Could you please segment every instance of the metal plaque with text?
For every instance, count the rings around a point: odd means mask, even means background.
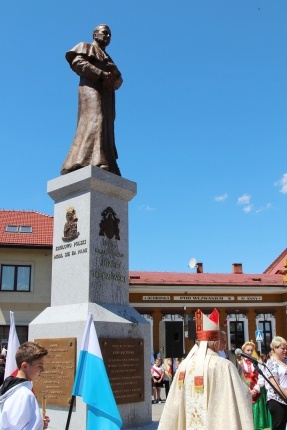
[[[144,339],[118,338],[100,338],[99,341],[103,358],[111,385],[117,404],[122,404],[139,402],[144,401]]]
[[[35,339],[35,342],[39,344],[48,350],[45,367],[45,371],[38,380],[35,381],[33,385],[34,391],[38,401],[41,404],[43,398],[45,395],[47,405],[60,406],[69,407],[69,403],[71,398],[75,374],[76,358],[76,338],[50,338],[48,339]]]

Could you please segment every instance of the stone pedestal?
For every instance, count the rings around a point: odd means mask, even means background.
[[[117,405],[124,423],[124,428],[134,427],[151,421],[150,350],[150,327],[144,318],[129,306],[128,255],[128,202],[136,195],[136,184],[123,178],[92,166],[89,166],[48,182],[48,193],[55,201],[51,305],[29,325],[29,339],[67,338],[72,337],[77,338],[77,354],[78,356],[89,311],[93,314],[98,338],[144,339],[144,356],[140,357],[144,371],[144,397],[142,401]],[[65,426],[69,407],[50,407],[48,400],[47,413],[51,418],[50,430],[62,430]],[[81,398],[77,398],[76,407],[71,419],[70,430],[86,429],[86,407]],[[67,397],[71,397],[71,393],[67,393]]]

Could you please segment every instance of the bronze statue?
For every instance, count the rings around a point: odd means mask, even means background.
[[[118,157],[115,144],[114,131],[115,109],[115,92],[121,85],[123,81],[120,72],[109,55],[105,52],[105,48],[109,45],[111,37],[111,32],[108,26],[104,24],[101,24],[94,29],[92,44],[82,42],[66,53],[66,58],[69,63],[72,70],[80,76],[79,90],[77,130],[74,139],[67,157],[62,166],[61,173],[62,175],[89,165],[96,166],[121,176],[119,168],[116,161]]]

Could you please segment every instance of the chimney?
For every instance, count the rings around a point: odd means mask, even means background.
[[[197,263],[197,273],[203,273],[203,263]]]
[[[240,274],[244,273],[242,271],[242,263],[233,263],[232,266],[232,273],[235,274]]]

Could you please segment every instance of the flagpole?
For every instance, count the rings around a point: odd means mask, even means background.
[[[71,418],[73,407],[74,405],[75,397],[73,394],[70,402],[70,404],[69,411],[66,425],[65,430],[68,430],[69,428]]]

